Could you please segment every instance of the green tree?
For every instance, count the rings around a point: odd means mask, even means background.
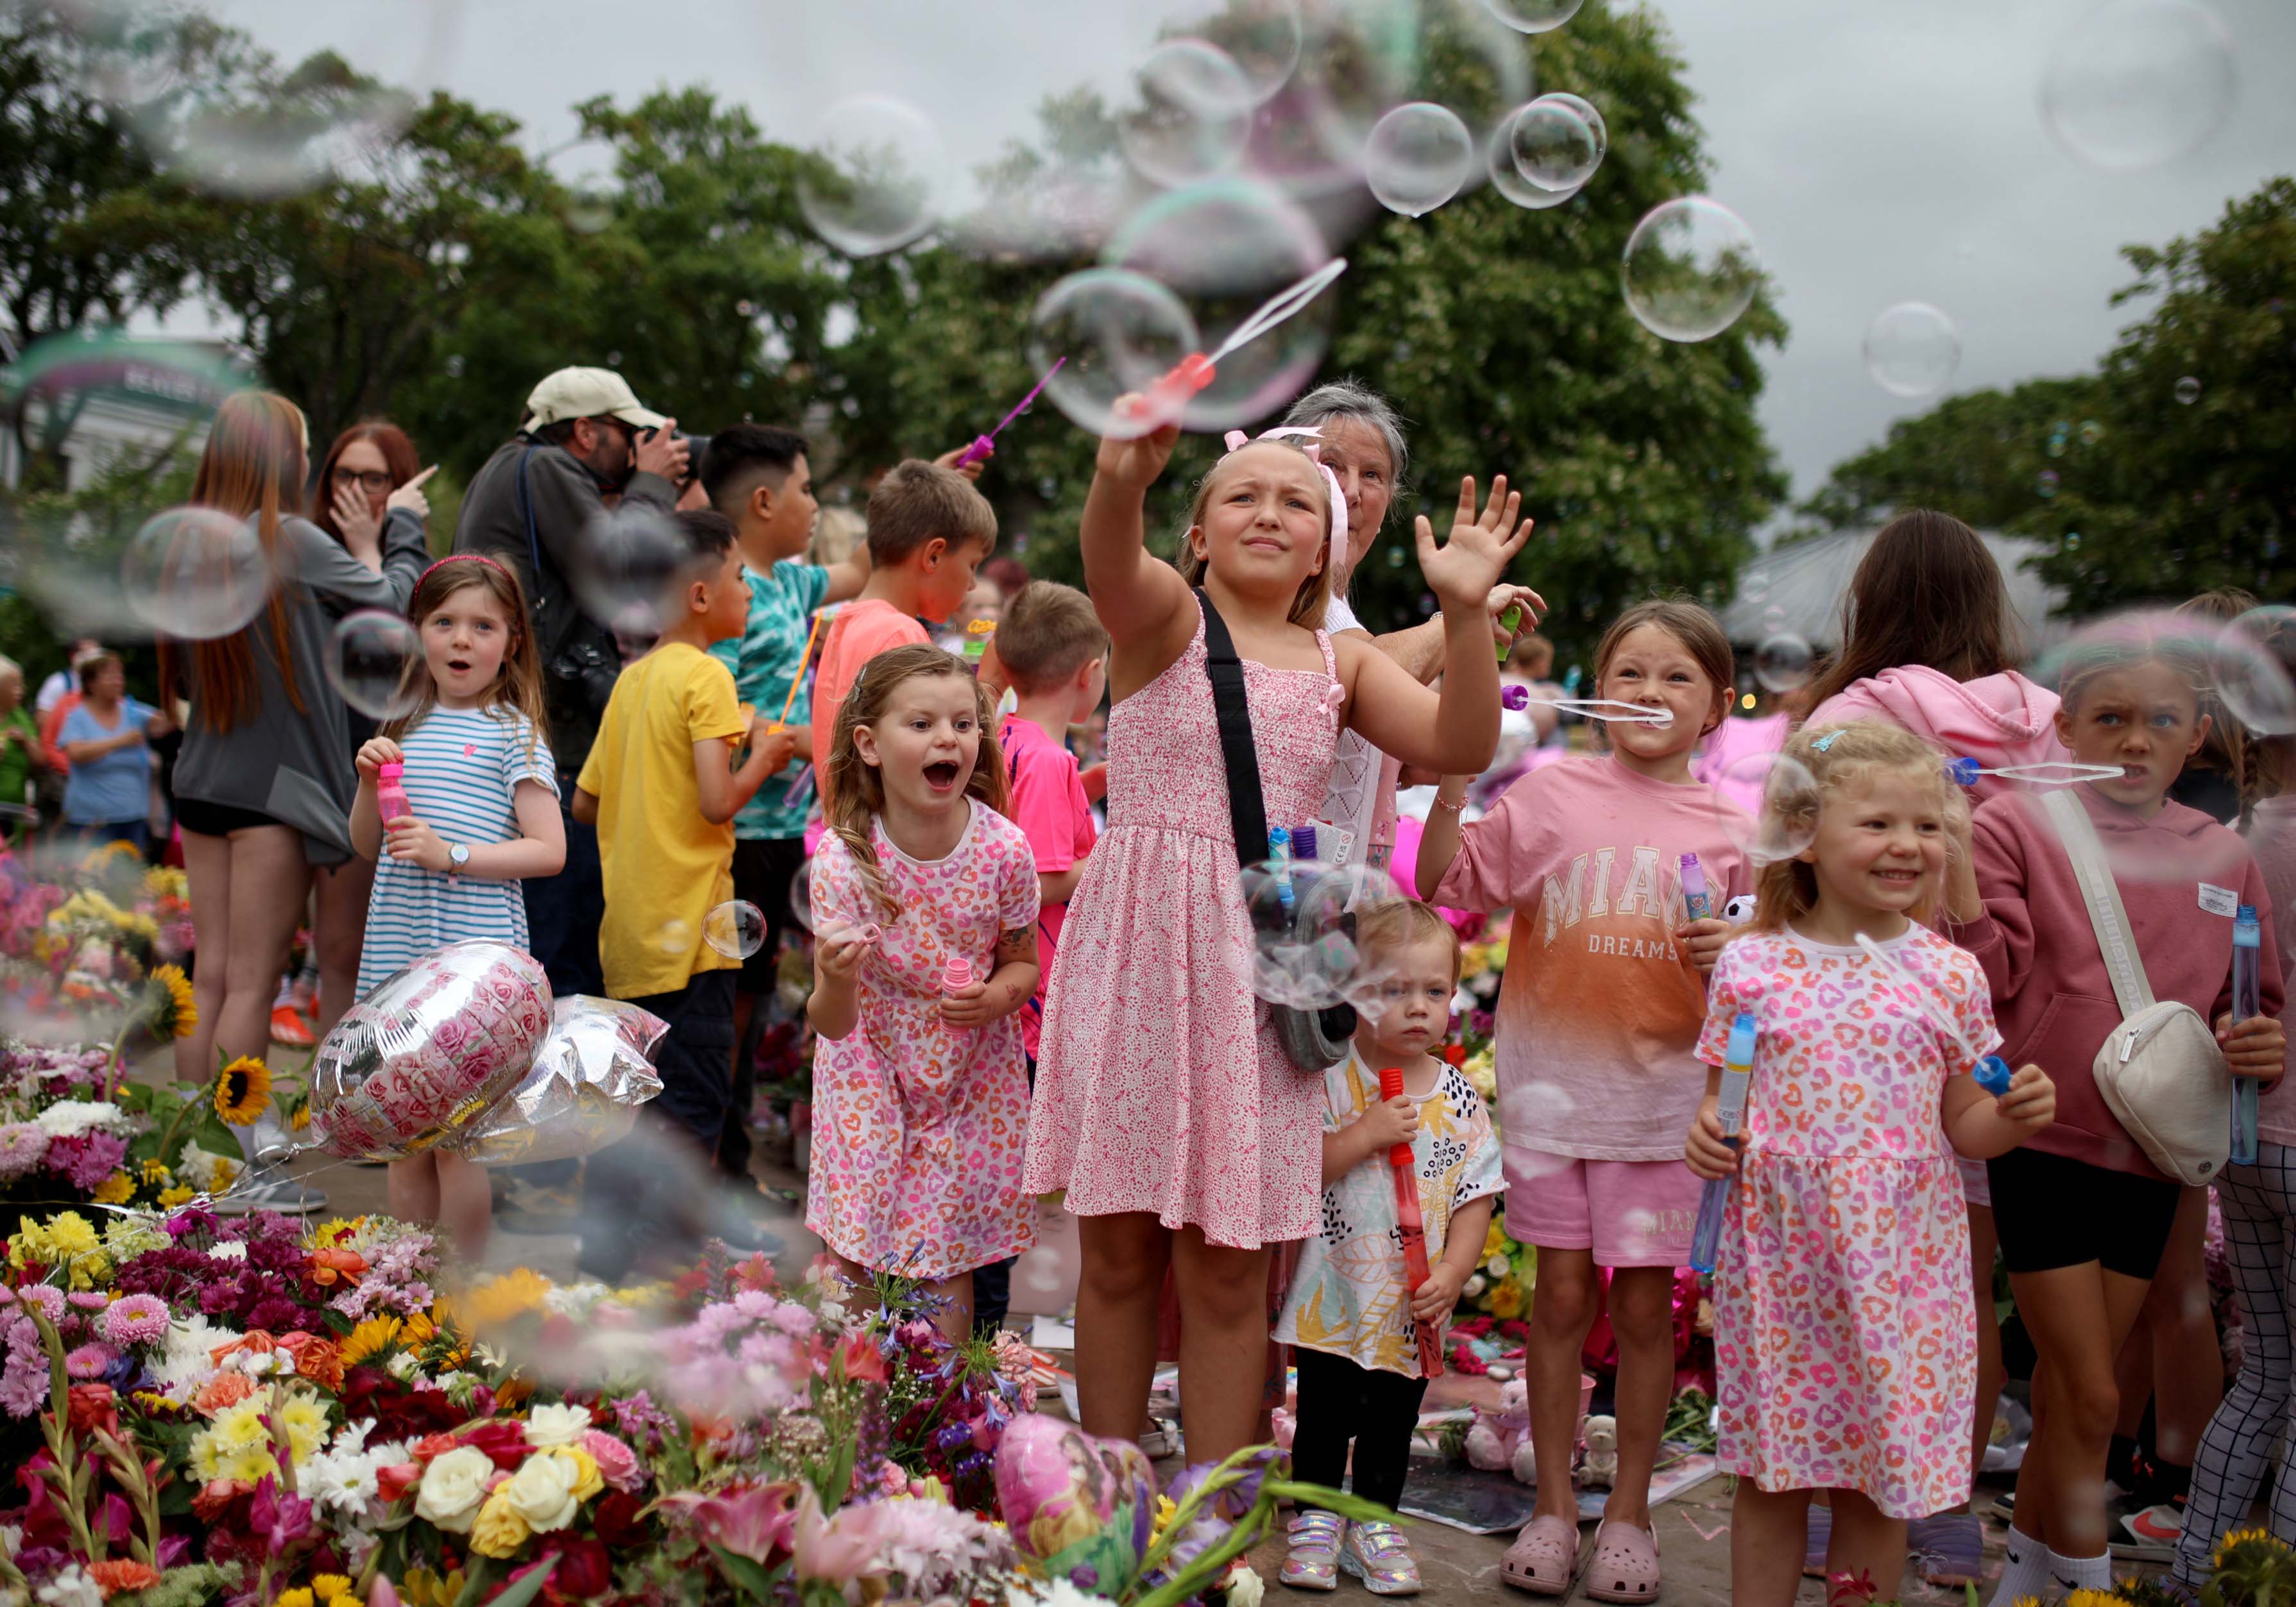
[[[2069,611],[2080,613],[2233,585],[2279,600],[2296,593],[2296,565],[2285,548],[2296,510],[2296,179],[2280,177],[2231,202],[2213,227],[2162,247],[2128,246],[2121,253],[2136,275],[2113,302],[2150,301],[2149,315],[2124,331],[2095,374],[1964,394],[1893,427],[1884,443],[1844,462],[1799,512],[1822,527],[1868,520],[1896,505],[1935,504],[1979,524],[2047,542],[2038,570],[2067,592]]]

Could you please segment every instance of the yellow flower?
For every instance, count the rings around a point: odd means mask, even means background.
[[[474,1329],[484,1329],[506,1321],[524,1312],[539,1307],[553,1287],[551,1282],[529,1267],[518,1267],[491,1279],[471,1291],[467,1297],[471,1324]]]
[[[2092,1588],[2075,1589],[2066,1599],[2066,1607],[2128,1607],[2127,1599],[2114,1591]]]
[[[115,1170],[93,1191],[91,1197],[93,1202],[100,1204],[121,1204],[132,1196],[134,1183],[126,1172]]]
[[[1522,1308],[1522,1292],[1519,1284],[1510,1279],[1491,1291],[1488,1303],[1490,1315],[1502,1321],[1510,1320],[1519,1316]]]
[[[188,1202],[195,1197],[196,1192],[188,1186],[179,1185],[163,1190],[158,1197],[158,1202],[162,1208],[172,1209]]]
[[[258,1057],[242,1056],[227,1063],[217,1075],[213,1095],[215,1110],[226,1123],[237,1126],[251,1126],[261,1117],[268,1104],[272,1077],[266,1064]]]
[[[459,1599],[464,1587],[464,1576],[460,1568],[442,1577],[425,1567],[417,1566],[409,1569],[399,1585],[400,1596],[411,1607],[452,1607]]]
[[[1487,1260],[1492,1256],[1502,1253],[1509,1248],[1511,1242],[1501,1221],[1494,1220],[1489,1226],[1479,1260]]]
[[[313,1577],[312,1590],[317,1601],[322,1603],[329,1603],[349,1593],[352,1587],[352,1580],[347,1576],[323,1573]]]
[[[504,1560],[516,1553],[532,1533],[527,1522],[511,1505],[508,1497],[509,1485],[505,1484],[488,1496],[480,1511],[471,1533],[470,1548],[480,1554]]]
[[[155,968],[151,976],[152,996],[151,1028],[156,1037],[183,1038],[196,1029],[198,1015],[191,983],[184,972],[178,967],[168,963]]]
[[[141,1168],[142,1182],[147,1185],[155,1184],[164,1185],[172,1181],[172,1174],[165,1164],[156,1158],[144,1160]]]
[[[384,1315],[369,1317],[358,1323],[342,1342],[340,1350],[340,1360],[346,1368],[359,1365],[396,1344],[401,1335],[402,1323],[395,1316]]]
[[[2259,1544],[2276,1550],[2285,1551],[2290,1548],[2267,1529],[2251,1527],[2232,1530],[2217,1544],[2213,1560],[2219,1569],[2224,1566],[2230,1553],[2237,1546]]]
[[[274,1599],[273,1607],[314,1607],[314,1593],[310,1588],[299,1587],[280,1592]]]
[[[311,1121],[311,1114],[308,1095],[299,1095],[293,1103],[289,1118],[289,1126],[293,1131],[300,1132],[308,1129]]]
[[[365,1224],[366,1218],[360,1217],[350,1218],[333,1218],[309,1230],[305,1236],[304,1245],[309,1249],[340,1248],[353,1239]]]
[[[294,1461],[299,1465],[317,1451],[325,1439],[327,1430],[327,1414],[324,1406],[309,1396],[299,1393],[290,1396],[281,1406],[278,1414],[279,1423],[288,1439]]]
[[[70,1288],[77,1290],[91,1289],[110,1276],[111,1266],[94,1228],[76,1211],[64,1211],[43,1223],[25,1218],[8,1245],[8,1265],[20,1271],[31,1263],[68,1268]]]
[[[252,1484],[280,1471],[272,1449],[270,1434],[258,1404],[250,1399],[223,1410],[209,1427],[193,1437],[189,1448],[189,1461],[194,1473],[204,1482],[218,1478],[239,1479]]]

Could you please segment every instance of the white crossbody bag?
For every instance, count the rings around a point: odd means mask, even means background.
[[[2188,1186],[2210,1183],[2226,1165],[2229,1148],[2232,1091],[2230,1071],[2208,1022],[2187,1004],[2156,1001],[2134,943],[2120,898],[2093,823],[2070,788],[2049,794],[2046,805],[2070,860],[2123,1017],[2094,1060],[2093,1077],[2108,1106],[2159,1169]]]

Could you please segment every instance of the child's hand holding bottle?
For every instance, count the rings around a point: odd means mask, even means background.
[[[1450,1263],[1447,1258],[1431,1268],[1429,1278],[1411,1295],[1412,1316],[1422,1324],[1442,1321],[1449,1316],[1461,1296],[1466,1274]]]
[[[404,762],[403,753],[398,744],[391,739],[379,736],[365,742],[355,757],[355,767],[363,783],[372,786],[379,783],[381,766]]]
[[[2054,1082],[2038,1064],[2030,1063],[2015,1070],[2006,1090],[1995,1100],[1995,1114],[2029,1135],[2050,1125],[2054,1119],[2056,1098]]]
[[[1384,1160],[1387,1152],[1397,1145],[1414,1143],[1421,1125],[1417,1103],[1406,1095],[1368,1105],[1355,1125],[1357,1141],[1365,1146],[1365,1154]]]
[[[1735,1136],[1725,1132],[1719,1117],[1718,1095],[1710,1093],[1702,1099],[1687,1137],[1685,1158],[1693,1172],[1704,1181],[1715,1181],[1730,1176],[1737,1170],[1741,1155],[1726,1140]]]
[[[1725,946],[1738,930],[1726,921],[1712,916],[1688,922],[1677,928],[1675,934],[1684,951],[1702,977],[1711,974]]]

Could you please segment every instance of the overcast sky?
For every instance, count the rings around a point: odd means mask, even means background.
[[[2095,10],[2095,0],[1652,0],[1676,33],[1706,132],[1716,198],[1736,209],[1755,231],[1793,331],[1788,347],[1771,357],[1762,413],[1775,447],[1805,496],[1839,459],[1878,439],[1890,420],[1931,406],[1886,395],[1865,373],[1860,340],[1874,313],[1904,299],[1933,301],[1958,322],[1964,351],[1952,389],[2071,373],[2091,365],[2136,313],[2106,305],[2128,275],[2116,248],[2194,231],[2272,173],[2296,170],[2296,4],[2288,0],[2210,0],[2235,40],[2239,82],[2230,118],[2202,149],[2170,167],[2112,176],[2077,165],[2045,133],[2036,91],[2050,51]],[[1091,78],[1107,85],[1178,0],[979,0],[952,7],[910,0],[211,0],[210,8],[289,61],[328,44],[392,82],[438,85],[522,119],[536,150],[569,139],[573,102],[603,92],[627,100],[657,85],[702,82],[748,104],[771,134],[796,138],[831,101],[865,91],[904,97],[938,121],[959,161],[978,160],[1029,124],[1040,95]],[[561,159],[570,177],[584,162],[578,151]]]

